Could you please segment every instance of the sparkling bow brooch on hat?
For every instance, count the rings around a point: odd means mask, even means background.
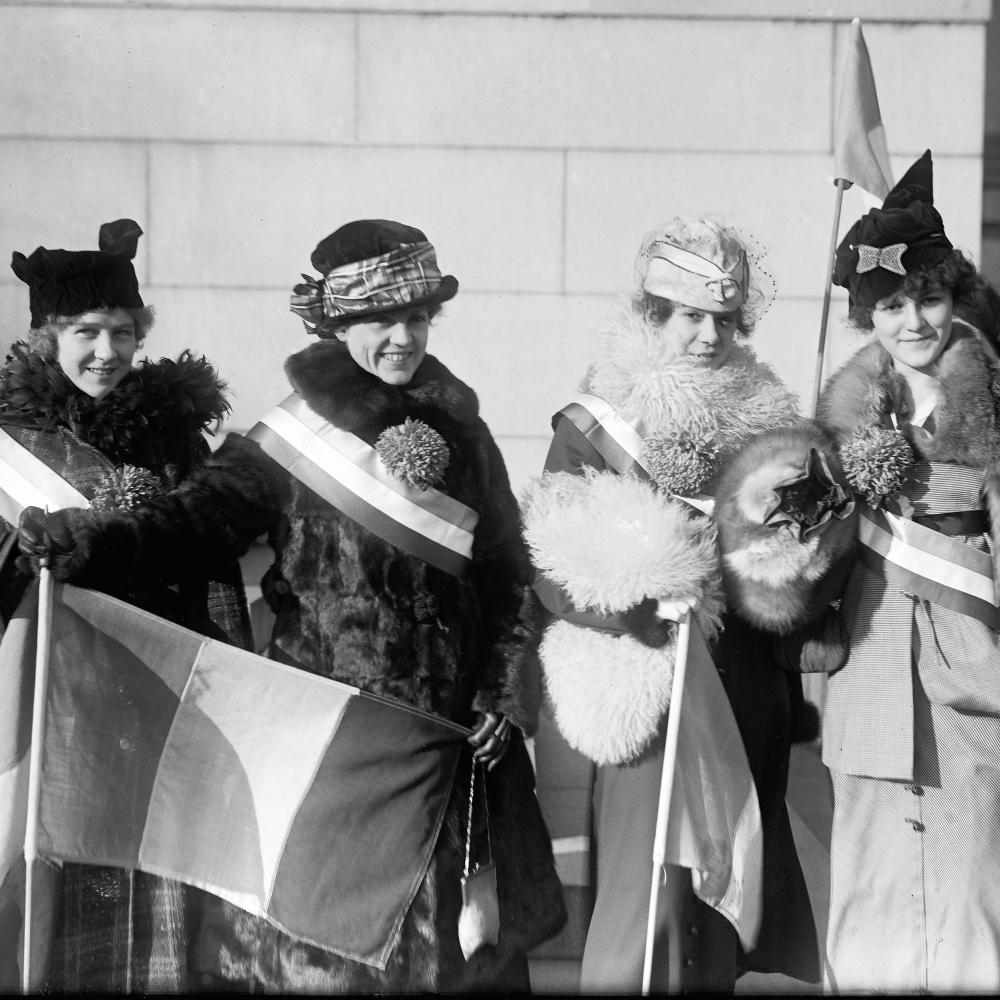
[[[902,256],[908,248],[908,243],[896,243],[881,248],[864,244],[852,245],[852,249],[856,249],[858,253],[857,273],[864,273],[880,267],[899,275],[906,275],[906,270],[901,261]]]

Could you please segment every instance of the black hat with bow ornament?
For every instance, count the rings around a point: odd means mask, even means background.
[[[943,220],[933,205],[933,164],[930,150],[926,150],[888,194],[881,208],[873,208],[854,224],[841,242],[837,250],[832,283],[848,289],[852,305],[870,307],[900,289],[907,273],[936,264],[950,253],[953,245],[945,234]]]

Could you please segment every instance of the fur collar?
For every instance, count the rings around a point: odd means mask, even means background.
[[[56,362],[37,355],[20,342],[14,344],[0,373],[0,421],[46,431],[64,427],[117,463],[144,453],[151,440],[186,439],[220,422],[230,409],[222,393],[226,386],[206,359],[184,352],[177,360],[141,361],[106,398],[98,402],[75,387]]]
[[[356,434],[370,444],[385,427],[400,423],[408,416],[426,419],[433,427],[444,416],[457,427],[468,426],[479,414],[477,394],[433,356],[426,356],[409,384],[399,387],[386,384],[354,362],[345,345],[338,340],[321,340],[290,356],[285,363],[285,371],[293,387],[313,410],[339,428]]]
[[[799,421],[797,400],[782,384],[770,366],[760,362],[750,347],[737,343],[727,364],[718,370],[709,369],[681,355],[677,345],[637,313],[628,301],[621,301],[609,317],[599,340],[598,354],[580,388],[606,400],[628,420],[641,422],[647,436],[674,437],[681,434],[712,442],[723,457],[738,450],[742,443],[757,433]]]
[[[955,321],[951,341],[939,360],[937,374],[943,399],[934,410],[934,435],[911,442],[920,457],[927,460],[983,467],[997,463],[1000,452],[996,399],[1000,385],[1000,373],[995,358],[982,343],[974,330],[960,321]],[[817,418],[841,443],[862,428],[887,423],[890,411],[905,419],[909,413],[904,400],[904,380],[892,368],[890,354],[875,340],[861,349],[830,379],[820,399]]]

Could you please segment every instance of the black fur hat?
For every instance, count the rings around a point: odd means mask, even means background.
[[[132,219],[121,219],[101,225],[99,233],[99,249],[86,251],[50,250],[40,246],[28,257],[16,250],[12,256],[11,267],[16,276],[28,285],[32,328],[41,327],[50,316],[73,316],[98,308],[143,308],[133,263],[142,229]]]

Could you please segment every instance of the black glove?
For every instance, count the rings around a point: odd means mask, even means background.
[[[653,648],[661,648],[667,644],[676,632],[677,623],[668,619],[660,618],[657,613],[658,601],[652,598],[647,598],[624,613],[623,618],[628,634],[644,645]]]
[[[21,555],[18,561],[18,569],[38,576],[39,566],[54,566],[55,562],[61,558],[64,563],[66,554],[73,552],[74,544],[72,535],[61,510],[48,514],[36,506],[28,506],[20,515],[18,530],[18,545]]]
[[[19,524],[18,541],[21,554],[16,563],[22,572],[37,575],[45,559],[55,579],[111,593],[125,592],[131,584],[135,570],[139,547],[137,530],[133,518],[118,513],[66,508],[46,514],[36,507],[28,507],[22,513]]]

